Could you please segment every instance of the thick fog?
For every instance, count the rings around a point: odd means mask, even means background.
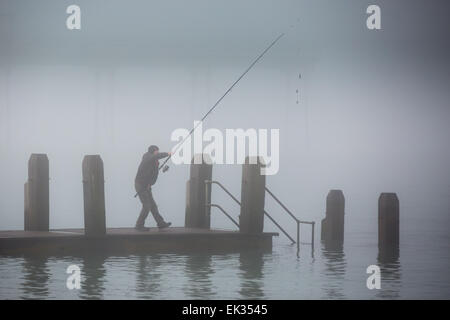
[[[133,226],[140,210],[140,202],[134,196],[134,177],[142,155],[152,143],[160,146],[161,151],[168,151],[175,143],[170,141],[171,132],[178,128],[191,128],[270,42],[282,32],[286,34],[231,92],[204,123],[203,128],[280,129],[280,169],[277,175],[267,176],[267,185],[299,218],[318,221],[324,216],[326,194],[331,189],[342,189],[346,198],[346,222],[362,222],[363,230],[373,229],[377,216],[377,200],[380,192],[396,192],[400,200],[401,219],[434,224],[448,229],[450,208],[450,125],[450,61],[447,17],[441,7],[425,8],[425,1],[376,1],[382,9],[382,30],[370,31],[365,27],[367,1],[108,1],[76,1],[82,12],[82,30],[67,31],[65,8],[74,1],[2,1],[0,8],[0,229],[23,229],[23,185],[27,178],[27,162],[31,153],[47,153],[50,164],[50,228],[83,227],[81,164],[84,154],[100,154],[104,162],[107,227]],[[173,164],[167,173],[161,173],[153,192],[162,215],[176,226],[184,225],[185,189],[189,166]],[[240,197],[241,165],[215,165],[212,177],[218,180]],[[213,189],[213,202],[219,203],[237,218],[239,210],[219,189]],[[294,227],[272,200],[267,197],[265,206],[286,226]],[[212,226],[233,229],[233,225],[218,211],[212,211]],[[266,230],[275,230],[267,219]],[[150,216],[147,225],[155,226]]]

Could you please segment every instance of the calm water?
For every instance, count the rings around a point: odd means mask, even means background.
[[[399,259],[388,261],[379,261],[375,233],[363,233],[347,232],[344,251],[328,251],[317,243],[313,256],[309,244],[302,245],[299,258],[296,254],[296,247],[287,244],[284,238],[275,239],[273,253],[250,253],[211,255],[156,254],[143,256],[107,257],[100,256],[35,258],[25,257],[0,257],[0,299],[95,299],[99,298],[110,299],[265,299],[372,299],[397,298],[430,299],[450,299],[450,279],[449,275],[450,255],[448,233],[444,227],[441,233],[421,233],[420,237],[412,229],[403,236]],[[81,290],[67,290],[65,269],[71,264],[79,264],[82,274]],[[382,272],[381,290],[368,290],[366,286],[366,267],[372,264],[380,265]]]

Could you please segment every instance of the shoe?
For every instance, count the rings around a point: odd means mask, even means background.
[[[138,231],[149,231],[150,229],[150,228],[143,226],[137,226],[134,228]]]
[[[159,223],[158,228],[160,228],[160,229],[169,227],[171,224],[171,222],[164,222],[160,224]]]

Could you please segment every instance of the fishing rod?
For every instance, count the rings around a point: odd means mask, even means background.
[[[158,170],[161,170],[163,167],[163,172],[165,172],[170,168],[166,164],[172,156],[184,143],[192,134],[195,130],[206,118],[219,104],[224,98],[242,78],[250,71],[253,67],[278,41],[278,40],[284,36],[284,33],[282,33],[263,51],[237,79],[228,89],[216,102],[209,110],[201,119],[190,131],[188,135],[177,145],[171,155],[168,156],[163,163],[159,166]],[[134,197],[137,197],[140,192],[139,190]]]
[[[278,40],[284,36],[284,33],[282,33],[263,51],[237,79],[228,89],[216,102],[194,127],[190,131],[188,135],[183,139],[181,143],[179,143],[173,151],[172,154],[176,152],[193,133],[195,130],[208,116],[219,104],[224,98],[242,78],[250,71],[253,67],[278,41]],[[160,171],[162,167],[164,173],[170,168],[166,164],[172,156],[172,155],[166,158],[164,162],[162,163],[158,169]]]

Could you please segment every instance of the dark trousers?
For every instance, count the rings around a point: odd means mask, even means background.
[[[137,191],[140,200],[142,204],[142,208],[139,216],[136,223],[136,227],[143,227],[146,219],[150,211],[158,225],[163,224],[164,220],[160,214],[157,206],[152,194],[151,187],[142,187],[139,183],[135,183],[136,193]]]

